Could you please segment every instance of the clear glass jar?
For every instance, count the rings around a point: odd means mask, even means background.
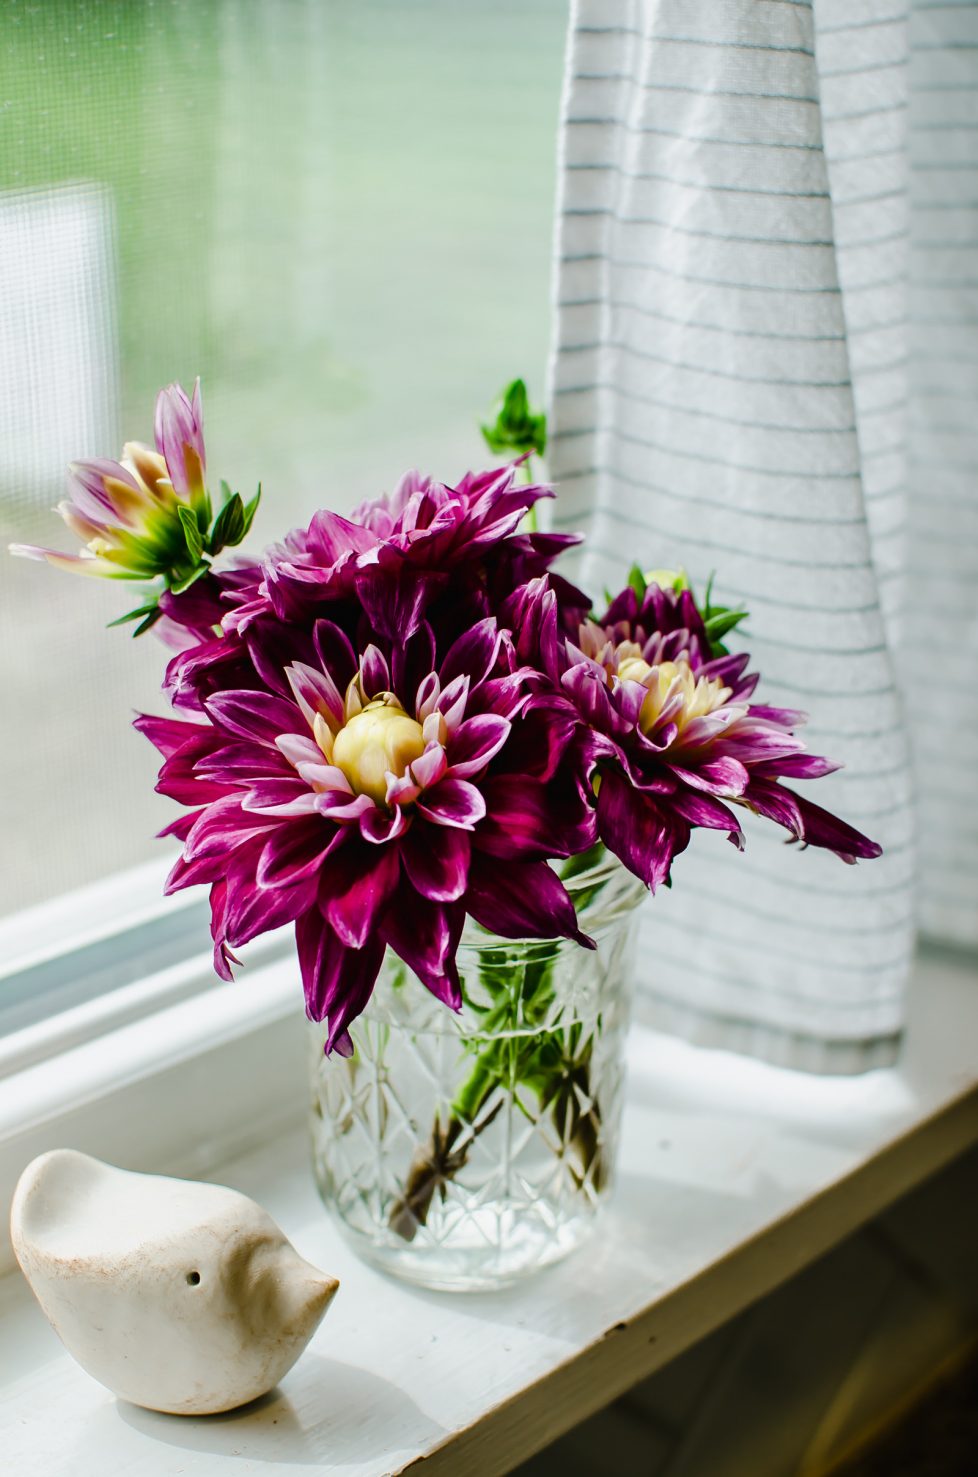
[[[362,1258],[402,1278],[438,1290],[494,1288],[564,1257],[589,1234],[611,1186],[618,1135],[637,905],[646,889],[614,859],[603,854],[566,881],[584,929],[598,944],[594,952],[567,941],[508,941],[468,925],[458,955],[465,1004],[457,1015],[438,1000],[389,952],[370,1003],[350,1030],[355,1050],[349,1059],[323,1056],[324,1029],[310,1026],[313,1160],[319,1192]]]

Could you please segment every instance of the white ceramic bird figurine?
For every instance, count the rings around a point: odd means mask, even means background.
[[[54,1150],[32,1161],[20,1178],[12,1203],[11,1232],[17,1260],[49,1321],[69,1351],[88,1372],[117,1395],[140,1406],[177,1414],[204,1414],[231,1410],[271,1390],[297,1360],[318,1326],[339,1285],[303,1260],[264,1209],[245,1196],[226,1187],[122,1170],[72,1150]]]

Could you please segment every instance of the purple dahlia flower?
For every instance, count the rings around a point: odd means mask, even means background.
[[[390,496],[362,504],[348,520],[326,510],[316,514],[306,529],[295,531],[265,556],[263,582],[254,597],[225,620],[225,629],[245,629],[252,619],[271,613],[284,620],[295,620],[336,603],[355,602],[380,636],[393,640],[407,639],[425,618],[440,631],[456,635],[482,617],[491,614],[517,584],[543,573],[564,549],[580,541],[573,535],[518,532],[525,514],[540,499],[554,496],[550,487],[521,483],[516,465],[466,476],[454,489],[410,471]],[[583,611],[589,606],[581,592],[560,580],[560,585]]]
[[[832,850],[846,862],[879,856],[881,848],[844,822],[783,786],[780,780],[818,778],[840,766],[808,752],[794,730],[807,720],[803,713],[750,703],[759,676],[747,673],[748,655],[714,655],[701,615],[689,590],[673,591],[651,584],[641,601],[632,587],[618,595],[602,620],[581,623],[576,643],[563,637],[553,593],[543,578],[515,594],[509,607],[521,660],[536,660],[571,699],[591,732],[591,772],[600,840],[652,889],[668,879],[673,857],[687,847],[693,827],[724,830],[739,847],[744,840],[732,805],[746,808],[787,828],[798,842]]]
[[[462,1004],[455,954],[466,915],[502,937],[568,937],[586,945],[572,903],[547,859],[574,855],[595,841],[594,817],[583,789],[584,733],[572,706],[531,670],[517,666],[509,636],[489,617],[456,641],[435,667],[433,638],[427,625],[391,661],[372,643],[358,653],[338,625],[321,618],[314,625],[306,655],[276,668],[280,647],[266,662],[268,686],[214,692],[202,701],[207,724],[143,717],[136,724],[164,754],[158,789],[196,810],[167,829],[185,843],[167,884],[170,892],[198,882],[210,883],[216,969],[229,979],[231,950],[268,929],[294,920],[308,1013],[328,1022],[327,1050],[348,1048],[347,1029],[369,998],[386,946],[390,946],[436,996],[456,1009]]]

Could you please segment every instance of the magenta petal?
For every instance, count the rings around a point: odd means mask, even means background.
[[[792,729],[808,724],[809,716],[807,712],[800,710],[791,710],[772,707],[760,704],[752,704],[750,708],[751,717],[774,723],[787,729]]]
[[[497,857],[529,861],[565,853],[558,835],[560,817],[547,786],[536,780],[508,774],[494,776],[484,781],[483,792],[488,811],[486,820],[479,830],[476,844],[480,850]]]
[[[213,802],[207,806],[190,831],[184,850],[186,860],[191,861],[202,857],[223,856],[246,840],[262,835],[278,823],[273,819],[242,811],[240,795],[234,795]]]
[[[228,880],[227,907],[225,920],[226,938],[233,948],[242,945],[259,935],[292,922],[303,912],[313,906],[315,899],[315,879],[303,879],[290,886],[263,888],[256,885],[252,878],[239,879],[231,875]]]
[[[344,713],[343,698],[329,674],[300,662],[293,662],[285,671],[293,695],[310,729],[317,715],[333,719],[336,725],[342,724]]]
[[[139,714],[133,721],[133,727],[150,740],[165,758],[169,758],[187,743],[200,736],[205,725],[166,717],[158,717],[153,715]]]
[[[309,820],[286,826],[281,826],[271,833],[263,848],[256,870],[256,879],[259,886],[271,888],[288,886],[314,875],[326,857],[344,841],[347,833],[344,827],[333,828],[317,816]]]
[[[440,675],[443,685],[447,686],[455,679],[463,675],[467,675],[472,688],[478,687],[488,676],[495,665],[499,650],[501,637],[495,617],[489,617],[480,621],[456,640],[447,653],[440,667]]]
[[[447,772],[448,764],[445,750],[440,743],[433,741],[426,746],[423,753],[410,766],[410,776],[414,785],[421,789],[437,784]],[[389,782],[388,795],[395,794],[407,798],[407,789],[396,790],[396,781]]]
[[[614,769],[602,768],[596,818],[600,839],[623,863],[653,891],[668,878],[674,855],[685,848],[689,839],[689,825],[678,815],[667,818],[647,793],[637,791]]]
[[[396,805],[392,813],[376,806],[371,810],[364,810],[359,817],[359,831],[364,840],[376,845],[381,844],[397,839],[407,830],[409,822],[408,812]]]
[[[323,670],[329,673],[340,691],[344,691],[357,670],[357,662],[352,646],[343,631],[334,623],[325,619],[318,619],[313,628],[313,642]]]
[[[404,869],[415,890],[431,902],[453,902],[463,895],[467,884],[470,852],[469,832],[455,828],[443,827],[434,828],[424,824],[415,824],[401,845],[401,857]]]
[[[394,642],[391,662],[392,690],[407,697],[416,690],[426,674],[431,672],[435,663],[435,638],[428,621],[421,621],[411,640]]]
[[[347,1031],[350,1024],[364,1009],[369,999],[384,956],[384,943],[379,937],[368,940],[362,949],[346,948],[323,917],[314,909],[300,917],[296,924],[296,940],[308,1016],[319,1021],[328,1018],[326,1051],[339,1050],[342,1055],[349,1055]]]
[[[563,659],[564,637],[558,629],[558,614],[557,597],[547,577],[543,576],[519,587],[504,605],[504,618],[512,627],[519,659],[545,672],[552,682],[558,683],[560,671],[565,663]]]
[[[751,776],[768,779],[773,779],[779,776],[804,779],[820,778],[837,771],[843,767],[839,762],[807,753],[797,753],[781,756],[775,760],[765,760],[751,766]]]
[[[156,404],[155,435],[157,449],[164,457],[174,490],[179,494],[187,494],[195,490],[188,473],[188,450],[194,454],[202,473],[205,463],[205,452],[203,436],[199,384],[198,379],[191,400],[181,386],[174,383],[160,391]]]
[[[457,779],[449,774],[430,789],[423,791],[416,802],[418,811],[437,825],[471,830],[486,814],[485,802],[479,790],[466,780]]]
[[[292,695],[284,670],[296,661],[313,666],[316,658],[312,640],[306,633],[267,617],[257,619],[248,625],[244,639],[250,659],[263,685],[272,692],[290,700]],[[197,588],[195,584],[186,594],[191,594]]]
[[[371,644],[366,647],[361,656],[360,667],[363,690],[369,698],[390,690],[391,686],[390,670],[386,658],[376,645]]]
[[[306,537],[317,558],[325,567],[351,553],[365,553],[375,545],[377,539],[370,531],[338,514],[327,509],[321,509],[315,513],[306,532]]]
[[[724,830],[734,837],[740,833],[740,826],[733,814],[721,801],[706,793],[690,791],[680,787],[670,797],[667,803],[669,808],[681,816],[692,826]]]
[[[431,671],[422,680],[417,689],[415,704],[415,711],[418,721],[423,723],[424,719],[434,710],[436,701],[440,692],[440,680],[436,672]]]
[[[202,695],[207,693],[217,680],[226,680],[226,675],[220,668],[233,667],[236,680],[244,680],[244,673],[238,674],[238,669],[242,666],[243,650],[236,641],[227,637],[217,639],[200,642],[177,654],[169,663],[164,676],[163,687],[175,707],[200,709]],[[252,737],[250,730],[242,735]]]
[[[570,667],[561,677],[563,689],[571,697],[582,717],[593,727],[602,732],[613,735],[622,735],[633,727],[635,720],[621,715],[615,705],[603,671],[584,658]],[[640,694],[638,702],[639,709],[645,695],[636,683],[625,683],[619,689],[620,700],[625,703],[629,702],[632,689],[637,689]]]
[[[227,861],[224,852],[217,855],[207,855],[188,861],[182,854],[176,861],[164,883],[163,892],[165,896],[169,896],[187,887],[204,883],[215,883],[223,879],[227,872]]]
[[[427,595],[431,586],[444,581],[444,576],[431,576],[414,568],[405,561],[394,569],[384,568],[379,564],[371,563],[357,570],[356,588],[370,623],[380,635],[393,642],[406,641],[418,628]]]
[[[119,463],[106,459],[80,460],[69,465],[67,486],[71,501],[85,517],[118,526],[136,527],[137,521],[129,508],[106,488],[106,478],[120,482],[132,492],[139,494],[140,500],[145,499],[145,494],[130,472]]]
[[[573,903],[556,874],[546,862],[497,862],[475,855],[472,860],[466,906],[471,915],[486,929],[507,938],[542,938],[569,937],[588,947],[594,947],[593,942],[580,932]]]
[[[179,815],[156,834],[159,839],[172,836],[185,841],[193,825],[203,812],[202,810],[196,810]]]
[[[181,755],[177,755],[162,766],[155,788],[157,792],[182,804],[198,806],[226,797],[233,792],[233,786],[225,782],[218,782],[199,778],[195,773],[192,758],[184,762]]]
[[[386,802],[388,806],[395,806],[399,807],[407,805],[417,798],[421,787],[413,780],[410,767],[406,774],[399,778],[392,776],[389,771],[386,795]]]
[[[331,819],[341,821],[357,821],[366,813],[376,808],[375,803],[371,797],[361,794],[353,796],[348,792],[337,790],[315,795],[315,808],[323,815]]]
[[[534,690],[538,690],[546,683],[541,674],[535,674],[528,668],[523,667],[503,677],[489,678],[478,690],[479,709],[484,712],[492,711],[511,720],[515,719],[531,702]]]
[[[748,771],[738,760],[727,757],[720,757],[698,764],[695,768],[687,768],[677,763],[669,764],[674,772],[690,787],[730,798],[742,795],[748,781]]]
[[[447,748],[448,762],[454,775],[459,778],[465,778],[481,772],[504,745],[512,728],[508,720],[493,714],[482,714],[463,721],[449,740]]]
[[[310,736],[298,734],[287,734],[279,737],[276,741],[276,746],[289,765],[296,770],[300,764],[322,765],[326,762],[323,752]]]
[[[755,722],[751,714],[729,726],[727,731],[714,740],[714,752],[724,757],[736,759],[752,768],[758,764],[803,755],[805,746],[802,739],[776,726]]]
[[[361,948],[375,931],[378,920],[397,884],[399,872],[397,848],[348,845],[323,873],[320,900],[321,909],[344,944],[351,948]]]
[[[210,930],[214,945],[213,958],[215,972],[227,982],[231,982],[233,978],[229,960],[235,962],[226,945],[225,938],[225,921],[227,890],[227,882],[222,880],[213,885],[210,892],[211,922]]]
[[[241,801],[244,811],[286,817],[295,817],[311,815],[317,810],[317,797],[300,777],[258,781],[246,791]]]
[[[224,738],[217,730],[212,730],[220,746],[196,759],[193,765],[194,774],[200,778],[222,782],[237,783],[250,780],[291,777],[291,769],[284,757],[253,741],[237,740],[220,741]]]
[[[758,780],[753,778],[743,800],[752,810],[781,824],[803,843],[831,850],[846,862],[854,862],[857,858],[872,859],[881,855],[881,847],[837,817],[772,781]]]
[[[442,714],[450,734],[461,722],[465,712],[470,686],[470,680],[467,675],[460,675],[444,686],[435,703],[435,709]]]
[[[455,1010],[460,1009],[462,1002],[460,982],[455,957],[464,919],[464,909],[458,904],[441,905],[409,892],[399,893],[388,910],[383,923],[383,935],[387,943],[436,997]]]
[[[236,690],[213,694],[204,701],[205,711],[226,731],[274,748],[277,737],[286,733],[302,733],[306,726],[296,704],[274,695],[251,690]]]
[[[548,696],[529,699],[521,720],[514,723],[505,754],[506,768],[520,775],[530,776],[539,780],[548,780],[553,776],[572,741],[575,732],[582,729],[573,706],[563,698]],[[600,740],[607,748],[611,741]]]

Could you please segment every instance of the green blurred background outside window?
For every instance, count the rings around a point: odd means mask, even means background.
[[[76,456],[118,456],[124,439],[151,439],[154,396],[163,383],[202,376],[209,471],[249,495],[260,478],[266,495],[247,547],[256,551],[325,504],[345,512],[416,464],[448,480],[484,458],[475,422],[505,379],[523,373],[540,393],[547,351],[556,134],[566,0],[146,0],[130,3],[3,0],[0,28],[0,537],[70,546],[50,510],[62,494],[65,461]],[[0,580],[1,780],[4,843],[0,857],[0,914],[163,852],[152,838],[172,809],[153,794],[154,753],[127,725],[134,706],[159,710],[164,648],[104,627],[126,608],[132,586],[81,581],[4,556]]]

